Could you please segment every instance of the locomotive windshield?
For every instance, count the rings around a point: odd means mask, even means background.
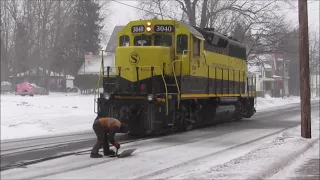
[[[151,46],[152,44],[152,37],[150,36],[145,35],[141,36],[135,36],[134,39],[134,46]]]
[[[154,35],[152,36],[148,35],[145,35],[141,36],[135,36],[134,39],[134,46],[152,46],[152,39],[153,41],[154,46],[163,46],[168,47],[172,46],[172,36],[170,35]]]
[[[154,46],[166,46],[170,47],[172,44],[172,36],[170,35],[155,35],[154,38]]]

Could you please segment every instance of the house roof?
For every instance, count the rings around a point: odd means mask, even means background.
[[[38,68],[33,68],[24,72],[19,73],[18,72],[17,77],[22,77],[29,76],[29,74],[32,76],[36,76],[37,74],[37,70]],[[64,73],[60,73],[51,71],[50,74],[51,77],[64,77]],[[39,72],[41,73],[42,72],[46,72],[44,73],[48,74],[49,70],[47,70],[41,67],[39,67]],[[66,75],[66,78],[69,79],[74,79],[74,77],[70,75]],[[9,76],[12,77],[14,76]]]
[[[107,46],[105,50],[106,52],[110,52],[110,51],[114,52],[116,51],[117,41],[117,36],[118,32],[125,26],[115,26],[115,28],[114,28],[110,38],[108,42]]]
[[[107,45],[105,51],[108,52],[104,54],[104,66],[114,66],[115,62],[114,61],[114,57],[117,45],[117,36],[119,32],[125,26],[115,26],[112,33],[110,37]],[[85,61],[79,69],[77,74],[99,74],[101,69],[101,65],[102,57],[101,53],[98,55],[92,55],[90,59]],[[113,72],[109,73],[112,74]]]
[[[254,54],[250,54],[249,57],[254,57],[254,58],[256,62],[260,62],[265,64],[269,64],[273,63],[274,59],[274,55],[272,54],[257,54],[259,55]]]
[[[265,69],[272,69],[272,66],[269,64],[265,64],[263,65]]]
[[[255,73],[261,72],[261,66],[255,66],[257,65],[253,66],[248,66],[248,72]]]
[[[100,74],[101,67],[102,55],[92,55],[92,57],[90,60],[86,60],[82,65],[78,71],[77,75],[82,74]],[[109,52],[105,54],[104,55],[104,66],[114,66],[115,62],[114,61],[114,53]],[[114,69],[112,69],[110,74],[112,74],[114,71]]]

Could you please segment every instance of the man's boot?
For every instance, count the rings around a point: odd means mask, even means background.
[[[104,152],[104,156],[114,156],[115,154],[116,153],[112,150],[107,150],[105,151]]]
[[[91,153],[90,157],[93,158],[102,158],[103,156],[101,154],[97,153]]]

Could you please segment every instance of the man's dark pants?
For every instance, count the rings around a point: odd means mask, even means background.
[[[103,147],[104,154],[107,154],[109,151],[109,147],[108,134],[106,133],[104,128],[103,128],[97,118],[94,122],[93,127],[93,129],[97,137],[97,141],[93,148],[91,152],[91,154],[96,154],[98,153],[100,148]]]

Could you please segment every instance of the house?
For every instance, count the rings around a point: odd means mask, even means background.
[[[318,74],[314,74],[310,76],[310,82],[311,92],[311,96],[319,96],[320,92],[320,75]]]
[[[33,68],[28,70],[27,71],[16,74],[16,77],[12,76],[9,77],[10,82],[14,84],[25,82],[25,81],[36,84],[38,86],[46,88],[47,86],[47,74],[49,74],[49,70],[39,67],[37,68]],[[64,91],[67,87],[68,89],[67,82],[72,81],[74,77],[67,75],[66,76],[62,73],[50,71],[49,86],[50,84],[50,91]],[[72,89],[74,87],[68,87]]]
[[[102,72],[102,57],[103,59],[104,65],[104,73],[107,74],[107,70],[106,66],[110,66],[112,67],[116,66],[115,61],[115,55],[117,44],[117,36],[118,32],[125,26],[115,26],[111,35],[104,53],[103,52],[103,56],[101,52],[94,54],[90,54],[85,56],[85,61],[79,69],[75,78],[74,83],[78,86],[81,91],[81,92],[88,93],[92,92],[96,88],[100,73]],[[116,69],[115,68],[111,68],[109,73],[110,75],[115,74]]]
[[[256,88],[257,96],[262,97],[264,97],[265,94],[272,95],[272,91],[274,84],[274,79],[272,76],[272,67],[268,64],[264,64],[262,65],[248,66],[248,75],[250,76],[254,76],[256,79]]]
[[[274,97],[287,96],[289,95],[288,76],[288,68],[287,63],[290,61],[285,61],[281,58],[275,59],[274,55],[270,54],[263,54],[265,55],[261,55],[257,56],[256,63],[253,65],[248,65],[248,69],[249,75],[252,75],[256,77],[256,86],[257,96],[262,97],[263,97],[267,94]],[[285,71],[283,71],[283,64],[285,64]],[[284,74],[285,79],[282,79],[282,78]],[[284,84],[284,86],[281,85]]]
[[[109,40],[103,56],[104,62],[104,66],[115,66],[115,54],[117,43],[117,36],[118,32],[125,26],[115,26],[114,30],[113,31]],[[88,57],[78,71],[77,75],[94,74],[98,75],[100,74],[102,58],[102,54],[100,53],[95,55],[93,54],[89,56]],[[116,69],[112,68],[110,74],[114,74],[115,70]],[[106,73],[106,68],[105,71]]]
[[[284,97],[285,96],[289,96],[289,65],[290,61],[289,60],[285,60],[281,58],[274,58],[273,65],[273,77],[275,80],[274,94],[276,97],[280,97],[280,96]]]

